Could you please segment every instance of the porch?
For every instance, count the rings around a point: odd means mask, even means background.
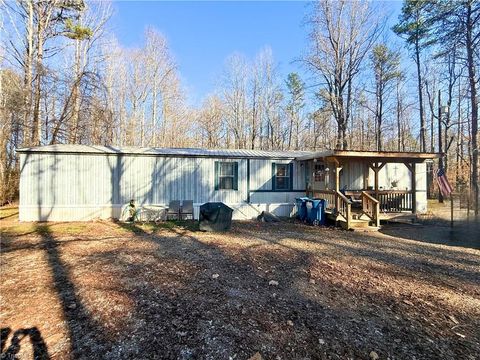
[[[381,220],[395,219],[415,219],[417,212],[426,212],[426,169],[425,162],[441,155],[430,153],[394,152],[353,151],[332,150],[304,157],[298,160],[304,160],[308,175],[306,179],[306,196],[327,199],[327,216],[346,229],[372,226],[378,228]]]

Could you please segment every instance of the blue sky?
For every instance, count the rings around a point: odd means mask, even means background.
[[[307,30],[302,24],[311,5],[307,2],[297,1],[227,1],[220,2],[201,1],[116,1],[114,5],[113,29],[121,44],[128,47],[140,46],[145,27],[154,26],[167,37],[171,49],[178,64],[184,86],[188,89],[189,102],[198,104],[203,97],[214,90],[216,79],[220,75],[227,57],[235,52],[241,52],[251,59],[263,48],[268,46],[272,49],[274,58],[279,65],[278,71],[284,79],[289,72],[296,71],[305,77],[308,76],[300,64],[296,61],[307,48]],[[393,11],[400,8],[401,2],[387,2],[384,6]]]

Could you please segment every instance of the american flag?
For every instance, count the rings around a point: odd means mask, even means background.
[[[449,183],[445,173],[445,170],[443,168],[439,168],[437,172],[437,182],[440,190],[443,196],[448,196],[453,190],[453,189]]]

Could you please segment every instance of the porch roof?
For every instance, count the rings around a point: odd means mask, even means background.
[[[347,150],[328,150],[324,151],[316,152],[297,157],[296,159],[302,161],[322,158],[327,160],[331,159],[362,160],[373,162],[422,162],[429,159],[439,158],[444,155],[441,153],[407,152],[383,151],[369,151]]]

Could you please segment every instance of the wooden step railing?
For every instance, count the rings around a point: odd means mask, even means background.
[[[311,197],[312,198],[325,199],[327,202],[326,209],[333,210],[335,207],[335,202],[336,194],[335,190],[310,190],[312,191],[307,191],[307,196]]]
[[[352,218],[351,207],[352,202],[343,194],[340,191],[336,191],[335,204],[336,213],[345,219],[346,223],[346,229],[350,229],[351,222]]]
[[[379,201],[363,190],[361,194],[362,206],[362,213],[369,217],[374,223],[378,228],[380,224],[380,205]]]

